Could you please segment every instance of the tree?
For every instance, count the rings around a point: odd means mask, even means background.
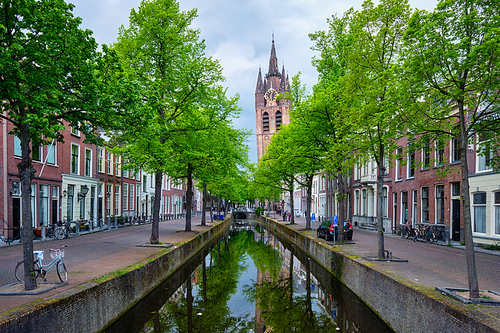
[[[400,106],[394,93],[398,86],[398,78],[394,71],[401,52],[402,38],[410,13],[410,9],[407,1],[383,0],[376,6],[368,0],[363,3],[363,10],[355,12],[349,28],[350,40],[353,41],[348,57],[348,71],[345,82],[350,112],[344,124],[352,129],[352,141],[356,143],[356,150],[358,157],[361,162],[372,159],[377,163],[377,192],[378,258],[385,258],[383,216],[383,182],[387,164],[386,159],[393,154],[397,146],[396,141],[402,134],[397,116]]]
[[[319,82],[314,86],[309,113],[305,116],[311,128],[316,129],[313,133],[318,146],[326,152],[324,163],[325,171],[333,175],[336,181],[339,205],[338,218],[340,222],[344,221],[348,215],[346,206],[348,178],[351,174],[356,160],[352,158],[356,148],[355,140],[351,138],[352,129],[344,125],[349,114],[349,105],[345,96],[348,92],[344,88],[344,81],[348,72],[347,64],[352,35],[348,32],[354,10],[350,9],[340,18],[335,16],[327,20],[329,27],[328,31],[319,31],[309,35],[315,43],[313,49],[320,52],[320,57],[313,60],[319,75]],[[339,239],[343,241],[343,228],[339,228]]]
[[[117,136],[115,151],[125,157],[131,169],[143,169],[156,174],[154,210],[150,243],[159,243],[159,212],[161,197],[161,181],[168,168],[168,161],[174,152],[170,141],[175,133],[202,130],[194,125],[199,113],[208,110],[214,115],[218,115],[218,103],[224,103],[225,94],[215,84],[223,79],[218,61],[204,55],[205,46],[203,41],[199,41],[199,31],[189,28],[196,15],[196,8],[189,11],[180,11],[178,2],[174,0],[159,0],[151,1],[143,0],[137,10],[131,10],[128,28],[120,27],[118,41],[113,46],[119,54],[131,80],[138,82],[141,87],[140,95],[143,103],[141,107],[142,115],[139,119],[133,119],[134,123],[124,123],[122,131]],[[188,120],[193,118],[193,124]]]
[[[293,149],[288,156],[290,162],[297,164],[297,172],[295,178],[296,182],[302,187],[305,187],[307,191],[306,206],[306,230],[311,230],[311,212],[312,190],[312,184],[314,176],[320,171],[324,169],[324,161],[325,151],[319,147],[316,138],[316,128],[312,128],[307,116],[310,112],[311,108],[311,97],[305,94],[306,88],[300,83],[300,72],[292,77],[291,94],[293,108],[290,113],[291,121],[290,126],[294,126],[290,131],[293,135],[294,140],[292,145]]]
[[[212,187],[211,181],[215,180],[220,184],[225,184],[225,198],[229,200],[230,179],[238,173],[238,165],[244,164],[247,159],[247,150],[244,146],[244,142],[247,136],[246,132],[232,128],[229,121],[225,120],[228,116],[234,116],[237,109],[237,98],[225,101],[227,102],[218,112],[217,118],[221,119],[214,123],[213,119],[216,118],[213,113],[202,109],[197,123],[191,118],[187,120],[195,129],[176,133],[172,135],[170,141],[172,154],[166,169],[169,175],[175,178],[187,178],[186,213],[186,231],[191,231],[191,217],[193,178]],[[221,101],[226,98],[219,96]],[[195,130],[197,128],[204,128],[201,130]],[[186,123],[185,127],[190,126]]]
[[[264,156],[260,159],[254,181],[264,187],[271,187],[270,192],[276,194],[284,192],[288,192],[290,200],[291,218],[291,224],[294,224],[294,194],[295,176],[298,171],[297,164],[292,156],[294,156],[294,127],[287,125],[282,125],[279,132],[275,133],[271,138],[270,142],[267,147]]]
[[[104,45],[102,54],[97,51],[98,46],[91,35],[92,31],[80,29],[81,19],[73,17],[72,10],[74,6],[61,0],[30,0],[16,1],[9,0],[0,2],[0,46],[0,98],[4,112],[0,118],[13,124],[14,128],[10,133],[17,136],[21,143],[22,158],[18,166],[22,192],[22,233],[26,290],[36,289],[33,268],[33,253],[31,206],[31,181],[35,173],[32,163],[30,146],[39,146],[55,139],[63,143],[63,138],[60,132],[68,123],[83,133],[88,141],[96,140],[96,127],[100,125],[104,126],[113,116],[127,108],[129,96],[125,83],[120,76],[119,63],[113,53]],[[119,97],[120,104],[115,102],[115,97]]]
[[[479,298],[479,290],[474,256],[469,187],[468,144],[478,135],[491,135],[483,144],[481,153],[498,160],[491,152],[495,150],[499,143],[500,123],[498,116],[498,107],[500,79],[500,3],[493,1],[470,1],[460,0],[454,1],[444,0],[439,2],[434,12],[418,11],[413,14],[405,38],[405,50],[402,65],[404,78],[402,90],[405,92],[408,103],[405,108],[405,114],[415,133],[429,133],[450,138],[458,141],[460,149],[461,173],[461,194],[464,225],[469,288],[470,297]]]

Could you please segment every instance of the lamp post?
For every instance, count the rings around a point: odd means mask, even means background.
[[[81,190],[78,194],[78,201],[79,201],[85,198],[88,193],[89,189],[87,185],[84,185],[81,189]]]

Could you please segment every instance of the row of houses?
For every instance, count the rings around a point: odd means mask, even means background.
[[[457,140],[451,140],[445,145],[434,142],[417,151],[405,148],[412,144],[411,140],[405,138],[398,141],[399,147],[397,153],[398,159],[390,163],[384,176],[382,205],[385,231],[399,230],[401,224],[433,223],[445,226],[450,239],[457,241],[464,241],[464,224],[462,216],[460,161],[459,147]],[[500,174],[493,169],[490,162],[492,156],[491,152],[484,155],[477,153],[483,138],[477,134],[474,143],[468,145],[468,157],[472,228],[475,243],[490,244],[500,243]],[[346,208],[347,217],[356,227],[375,228],[377,215],[377,164],[372,160],[365,164],[356,166],[352,171],[352,177],[348,178]],[[338,189],[333,177],[323,173],[315,176],[313,181],[311,213],[320,219],[326,219],[338,214],[339,205],[338,196]],[[306,210],[306,190],[297,188],[294,195],[295,214],[303,215]]]
[[[53,142],[44,146],[32,147],[32,156],[35,172],[31,187],[31,201],[32,223],[35,230],[62,220],[78,221],[82,224],[112,216],[149,217],[153,214],[153,205],[155,196],[154,175],[143,171],[133,172],[121,168],[123,160],[104,147],[86,143],[82,133],[68,125],[61,133],[64,137],[64,143]],[[8,134],[13,126],[6,121],[2,121],[0,141],[0,222],[0,234],[13,239],[18,238],[22,220],[21,182],[19,178],[17,165],[21,159],[21,150],[20,141],[16,136]],[[185,201],[186,185],[165,175],[162,182],[162,192],[160,218],[164,219],[185,214],[186,206]],[[193,215],[201,210],[200,192],[195,187],[193,201]]]

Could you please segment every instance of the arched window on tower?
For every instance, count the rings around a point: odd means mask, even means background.
[[[264,112],[263,117],[263,131],[265,132],[269,132],[269,116],[267,112]]]
[[[279,111],[277,111],[275,115],[276,117],[276,131],[279,131],[280,127],[280,126],[282,122],[281,112]]]

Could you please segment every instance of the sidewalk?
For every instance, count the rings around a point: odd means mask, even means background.
[[[164,249],[166,243],[175,244],[184,241],[209,228],[211,224],[209,215],[207,213],[207,226],[200,226],[201,216],[192,218],[191,226],[192,232],[185,232],[185,219],[172,220],[160,222],[159,226],[160,242],[164,244],[152,247],[136,246],[144,243],[148,243],[151,235],[151,224],[121,227],[116,229],[88,234],[61,240],[34,241],[34,250],[45,250],[44,263],[50,262],[49,248],[58,248],[66,244],[64,262],[68,270],[68,284],[39,295],[5,296],[0,295],[0,314],[5,315],[8,311],[36,301],[42,298],[49,298],[70,289],[103,275],[114,272],[140,261]],[[22,258],[23,246],[17,241],[10,245],[0,246],[0,287],[17,282],[14,275],[15,266]],[[59,282],[54,268],[51,268],[52,274],[47,274],[47,282]]]

